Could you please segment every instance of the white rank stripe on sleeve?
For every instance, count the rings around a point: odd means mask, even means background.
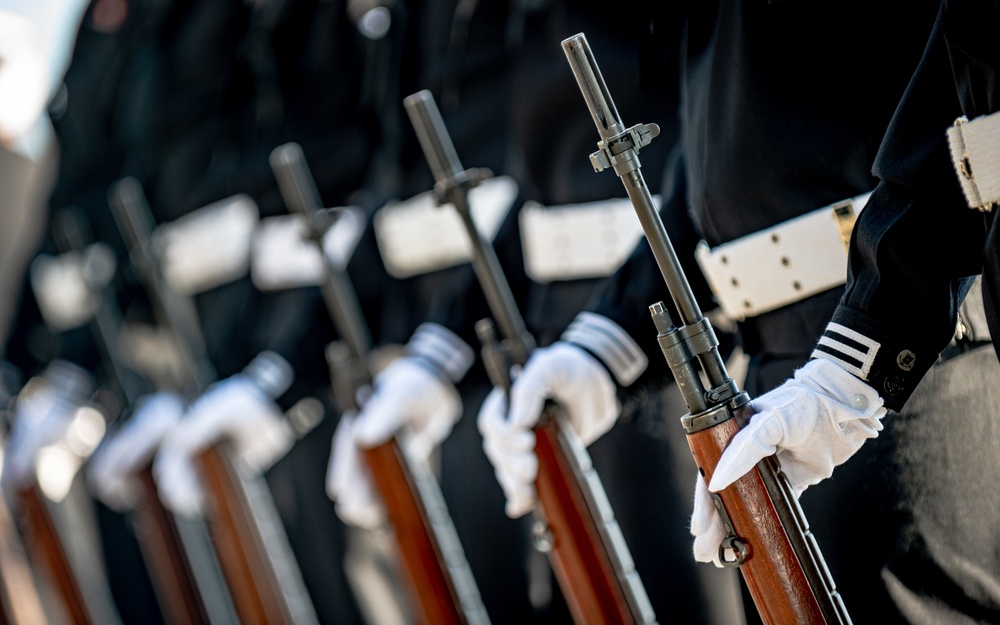
[[[531,279],[542,284],[554,281],[604,277],[613,273],[624,263],[642,237],[643,230],[629,199],[623,198],[584,203],[553,206],[544,206],[536,202],[527,202],[519,214],[522,245],[526,271]],[[654,205],[659,207],[660,197],[655,196]]]
[[[471,260],[472,248],[467,231],[457,211],[450,205],[439,205],[433,192],[426,192],[401,202],[390,202],[376,212],[374,218],[374,227],[380,253],[388,272],[395,278],[405,278],[463,264]],[[518,193],[517,183],[510,177],[502,176],[484,181],[469,192],[470,212],[480,234],[490,242],[495,238]]]
[[[872,365],[881,346],[880,343],[850,328],[834,322],[830,322],[810,358],[823,358],[835,361],[844,369],[858,378],[867,381]]]
[[[184,295],[197,294],[233,281],[245,275],[249,269],[251,238],[259,223],[258,207],[249,196],[240,194],[203,207],[172,222],[160,225],[153,231],[152,244],[159,257],[164,277],[173,289]]]
[[[309,239],[303,215],[292,214],[265,218],[254,235],[251,247],[251,278],[255,286],[262,291],[273,291],[318,285],[322,282],[324,273],[323,259],[315,243]],[[335,269],[343,271],[357,246],[364,229],[364,216],[362,210],[355,207],[335,208],[337,218],[324,234],[323,249]]]
[[[627,387],[633,383],[645,370],[648,364],[647,357],[639,346],[624,329],[606,317],[590,312],[580,312],[559,339],[585,348],[598,357],[613,374],[620,385]]]

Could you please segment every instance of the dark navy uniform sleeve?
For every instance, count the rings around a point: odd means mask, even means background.
[[[919,65],[895,113],[875,162],[874,172],[881,181],[859,219],[851,242],[848,285],[839,307],[813,355],[833,359],[875,387],[885,399],[887,407],[899,410],[954,335],[959,307],[976,275],[982,271],[984,243],[990,222],[988,215],[967,208],[946,149],[946,129],[962,114],[985,113],[986,98],[958,97],[977,72],[969,62],[957,68],[955,48],[967,26],[997,19],[996,10],[982,6],[977,20],[959,3],[946,3],[936,22]]]

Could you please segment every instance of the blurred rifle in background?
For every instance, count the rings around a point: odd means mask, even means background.
[[[652,608],[601,483],[587,451],[574,432],[560,406],[549,400],[534,430],[539,467],[536,482],[538,503],[533,531],[537,548],[546,552],[574,618],[579,624],[618,623],[650,624],[656,621]],[[511,390],[510,367],[525,364],[536,344],[526,327],[491,244],[482,237],[471,215],[467,192],[493,173],[483,169],[463,170],[432,95],[426,90],[407,97],[404,103],[435,179],[435,191],[441,204],[452,204],[462,218],[472,244],[472,264],[489,305],[493,319],[481,319],[476,329],[483,346],[483,358],[494,386]],[[500,340],[496,339],[496,324],[499,328]]]
[[[237,614],[244,625],[269,624],[312,624],[317,618],[266,484],[260,475],[252,475],[233,460],[228,441],[221,441],[202,452],[200,462],[201,475],[210,499],[207,522],[213,545]],[[159,322],[171,334],[182,357],[188,384],[186,392],[190,400],[196,398],[218,379],[216,371],[208,356],[193,302],[173,290],[164,278],[158,259],[150,243],[154,220],[140,184],[135,178],[125,178],[112,185],[110,201],[119,227],[128,246],[132,262],[144,283]]]
[[[395,537],[414,612],[425,625],[469,624],[487,624],[489,620],[438,484],[427,463],[410,458],[394,436],[383,444],[363,449],[364,456],[384,505]],[[271,154],[271,164],[289,212],[301,215],[307,226],[308,237],[315,243],[323,260],[324,273],[321,291],[339,337],[327,350],[336,401],[342,414],[360,412],[359,391],[372,385],[372,341],[355,292],[345,271],[339,269],[323,251],[322,239],[335,218],[322,208],[321,200],[299,145],[291,143],[276,148]]]

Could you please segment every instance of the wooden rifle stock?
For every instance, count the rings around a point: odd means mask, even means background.
[[[411,469],[397,440],[393,438],[383,444],[362,450],[377,490],[382,498],[399,547],[399,554],[408,573],[405,577],[411,596],[418,599],[413,603],[419,622],[426,624],[455,625],[467,623],[458,591],[447,567],[442,549],[433,531],[428,530],[432,523],[427,505],[417,493],[417,489]]]
[[[133,511],[133,521],[143,559],[150,574],[161,609],[168,623],[208,624],[210,620],[172,513],[167,510],[160,499],[150,463],[140,469],[136,476],[142,491],[140,498]]]
[[[703,317],[641,175],[638,152],[660,133],[655,123],[624,128],[583,33],[563,40],[562,47],[600,134],[599,149],[590,158],[596,171],[613,168],[624,184],[683,324],[677,328],[662,302],[650,307],[660,346],[690,412],[682,419],[694,458],[707,483],[726,445],[751,415],[748,395],[738,390],[718,352],[718,342],[710,323]],[[851,622],[815,541],[776,458],[771,457],[714,498],[729,534],[720,546],[720,557],[730,548],[737,555],[723,563],[739,567],[763,621],[769,625],[830,624],[846,625]]]
[[[245,625],[263,625],[295,622],[279,590],[277,580],[271,578],[278,573],[272,567],[267,555],[262,536],[253,522],[254,514],[245,491],[241,488],[242,480],[224,445],[214,445],[201,453],[200,462],[206,488],[211,495],[210,500],[212,522],[209,526],[228,586],[241,622]]]
[[[23,543],[19,534],[5,494],[0,493],[0,622],[4,625],[29,625],[46,622],[46,618],[39,593]]]
[[[209,616],[197,584],[192,567],[172,513],[166,509],[159,497],[150,462],[135,475],[141,489],[141,497],[132,513],[132,520],[143,561],[151,578],[160,607],[168,622],[196,625],[209,623]],[[85,272],[86,287],[97,297],[98,305],[91,322],[92,333],[102,354],[106,372],[121,398],[128,406],[134,407],[138,398],[123,364],[116,337],[122,323],[122,317],[112,296],[105,292],[109,275],[98,276],[93,274],[109,273],[105,270]],[[89,229],[83,215],[76,208],[66,208],[53,215],[53,235],[61,250],[85,255]]]
[[[614,564],[604,546],[599,524],[592,516],[592,503],[587,500],[595,491],[603,496],[603,489],[585,488],[580,484],[597,477],[593,467],[585,464],[590,457],[581,458],[578,439],[567,437],[563,421],[556,412],[561,409],[550,401],[534,431],[536,439],[535,448],[539,466],[535,487],[544,524],[537,527],[538,531],[548,531],[548,536],[536,536],[536,540],[551,541],[551,548],[548,552],[552,566],[576,622],[590,624],[630,623],[635,621]],[[601,506],[610,511],[610,505],[605,498]],[[625,583],[639,583],[637,579]]]
[[[653,611],[599,478],[582,443],[555,403],[550,401],[534,430],[539,467],[536,483],[537,503],[534,533],[537,547],[546,552],[575,621],[583,625],[619,623],[649,624],[655,622]],[[431,93],[425,90],[407,97],[404,103],[433,174],[439,202],[452,204],[461,217],[472,244],[474,270],[486,296],[494,320],[482,319],[475,328],[483,345],[483,358],[494,386],[510,389],[509,365],[526,363],[535,342],[527,331],[491,244],[483,239],[471,216],[467,191],[492,174],[486,169],[463,170]],[[497,342],[493,322],[500,328],[502,340]]]
[[[262,478],[243,475],[235,465],[227,445],[220,443],[205,450],[200,457],[200,468],[210,503],[210,512],[207,516],[209,534],[238,617],[246,624],[266,623],[270,624],[313,623],[317,617],[304,586],[300,589],[301,577]],[[140,184],[135,178],[125,178],[115,183],[110,192],[110,200],[116,221],[126,241],[134,265],[144,281],[159,321],[171,332],[185,364],[192,392],[201,393],[216,379],[215,369],[208,357],[193,303],[175,293],[162,276],[157,258],[150,246],[153,219]],[[265,535],[261,523],[266,524],[269,534]]]
[[[438,484],[429,467],[408,457],[394,436],[383,444],[362,450],[394,532],[413,610],[423,625],[454,624],[488,624],[489,620]],[[271,156],[271,165],[290,212],[299,214],[306,222],[310,238],[320,251],[324,265],[323,297],[340,339],[329,346],[327,351],[337,402],[342,413],[359,411],[361,407],[357,401],[358,390],[372,382],[367,360],[371,350],[371,341],[357,297],[345,272],[335,267],[323,251],[322,242],[325,231],[320,197],[299,145],[290,142],[275,149]]]
[[[67,554],[59,536],[48,508],[48,504],[37,483],[32,482],[18,491],[18,503],[27,524],[29,545],[35,549],[40,561],[43,562],[53,584],[62,601],[70,621],[74,625],[95,625]]]

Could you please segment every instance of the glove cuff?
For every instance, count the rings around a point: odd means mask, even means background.
[[[440,324],[432,323],[423,323],[416,329],[406,347],[408,353],[412,356],[425,359],[446,375],[452,382],[457,383],[464,377],[474,361],[475,351],[457,335]]]
[[[632,384],[647,367],[648,361],[644,353],[627,332],[608,318],[589,312],[580,312],[559,339],[583,348],[599,358],[612,374],[621,386],[626,387]]]
[[[294,372],[292,367],[282,356],[272,351],[264,351],[259,354],[244,368],[243,373],[264,393],[273,400],[281,396],[291,385],[294,379]]]
[[[63,360],[54,360],[46,368],[42,376],[47,383],[63,397],[77,401],[87,398],[93,389],[93,379],[90,373],[76,364]]]

